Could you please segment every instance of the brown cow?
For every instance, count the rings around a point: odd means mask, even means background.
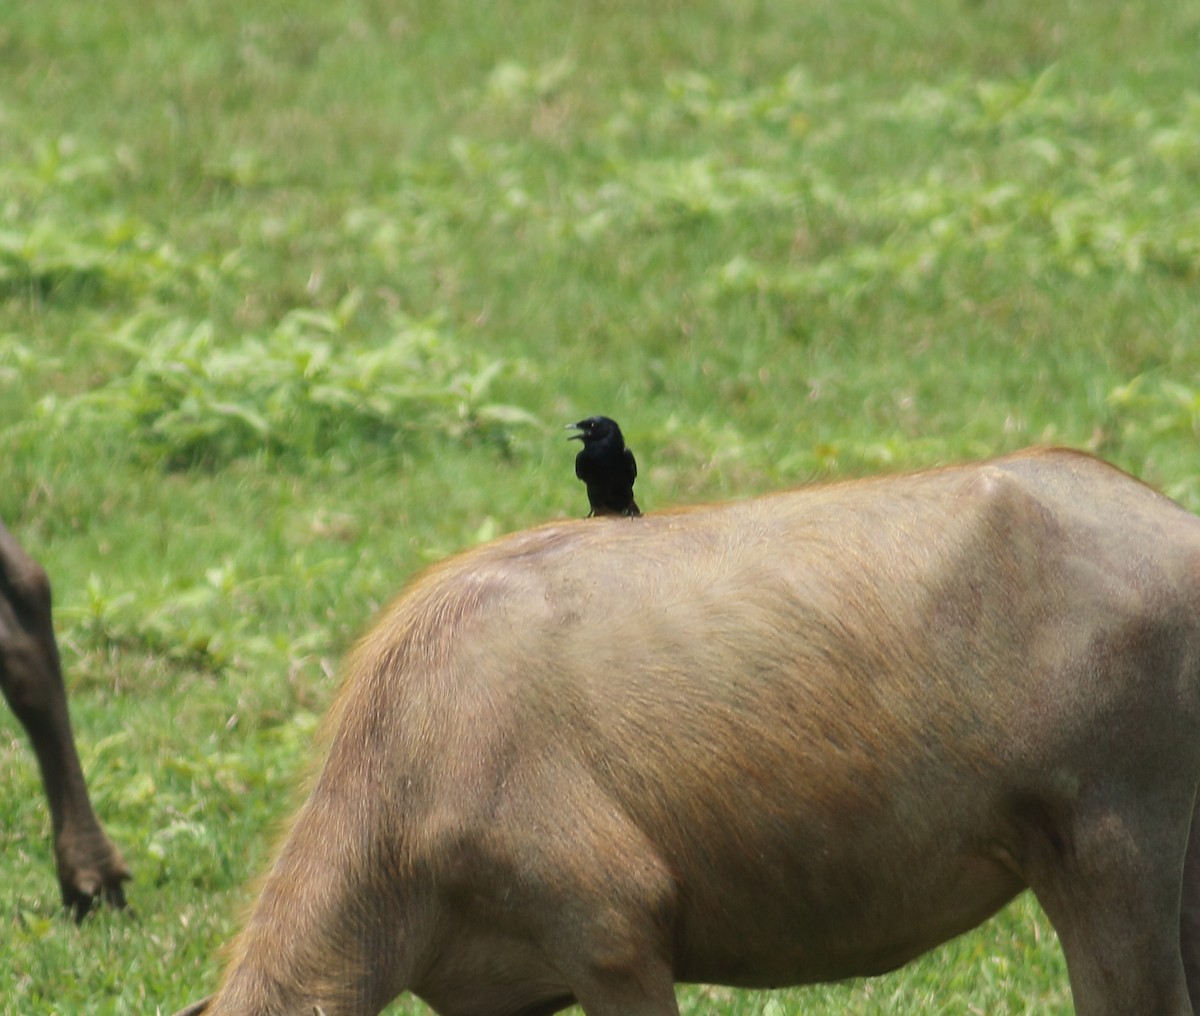
[[[389,608],[357,648],[331,719],[329,755],[274,864],[207,1012],[211,1016],[373,1014],[406,989],[446,1016],[544,1016],[577,1001],[588,1016],[676,1016],[676,980],[756,987],[815,982],[888,971],[984,920],[1028,885],[1058,930],[1079,1014],[1193,1014],[1188,991],[1200,1001],[1200,843],[1189,841],[1200,774],[1200,520],[1128,476],[1086,455],[1054,449],[913,475],[839,484],[674,513],[549,524],[499,540],[435,567]]]
[[[130,874],[120,853],[106,835],[92,807],[73,739],[59,657],[52,624],[50,583],[44,570],[23,550],[8,530],[0,523],[0,689],[33,743],[50,808],[56,865],[64,905],[80,920],[100,897],[117,908],[125,905],[123,884]]]

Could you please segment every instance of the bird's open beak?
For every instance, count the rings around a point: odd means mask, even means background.
[[[579,431],[579,433],[573,434],[568,437],[568,440],[578,439],[582,441],[584,437],[583,429],[581,423],[575,423],[567,425],[564,429],[570,430],[573,429]]]

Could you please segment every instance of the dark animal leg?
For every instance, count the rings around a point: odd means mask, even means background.
[[[20,548],[13,537],[0,525],[0,690],[30,737],[37,758],[51,814],[56,865],[64,905],[80,920],[99,898],[118,908],[125,905],[123,884],[130,874],[118,850],[107,837],[91,805],[73,738],[58,651],[52,627],[50,586],[44,570]]]
[[[1181,948],[1186,977],[1193,1013],[1200,1015],[1200,797],[1193,809],[1191,828],[1185,857],[1181,898],[1180,930]]]
[[[587,1016],[680,1016],[674,989],[672,957],[677,887],[671,870],[637,826],[627,819],[611,801],[588,795],[565,813],[585,817],[558,830],[547,824],[536,837],[511,841],[511,856],[541,873],[538,883],[540,898],[532,911],[545,916],[532,936],[541,942],[540,955],[556,957],[556,972]],[[580,778],[574,790],[587,784]]]
[[[1031,865],[1028,881],[1058,932],[1068,967],[1076,1012],[1081,1016],[1119,1016],[1132,1013],[1166,1016],[1192,1016],[1180,943],[1180,883],[1190,801],[1177,800],[1134,805],[1128,801],[1090,809],[1059,830],[1048,847]],[[1188,815],[1182,824],[1174,817]]]
[[[576,990],[580,1005],[586,1016],[680,1016],[670,968],[652,957],[640,957],[638,962],[623,969],[595,970]]]

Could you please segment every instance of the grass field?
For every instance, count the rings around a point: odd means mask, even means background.
[[[1011,0],[593,3],[330,0],[188,3],[133,0],[115,4],[12,4],[0,29],[0,516],[51,571],[76,731],[98,809],[135,870],[131,914],[98,914],[77,928],[58,915],[45,812],[31,754],[14,719],[0,715],[0,1013],[167,1013],[214,987],[220,959],[311,761],[310,747],[344,651],[378,607],[424,564],[497,534],[587,510],[561,426],[596,411],[618,417],[639,457],[638,500],[648,509],[989,454],[1045,441],[1092,449],[1200,511],[1200,211],[1200,8],[1173,0],[1032,5]],[[1023,898],[983,928],[885,979],[770,994],[681,988],[684,1013],[1069,1013],[1062,954],[1037,905]]]

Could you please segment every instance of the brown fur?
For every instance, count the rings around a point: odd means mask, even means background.
[[[125,904],[123,884],[130,874],[120,853],[108,838],[92,809],[72,735],[64,684],[52,625],[50,584],[45,572],[19,545],[13,536],[0,524],[0,689],[31,739],[38,760],[51,814],[56,864],[63,902],[80,919],[99,898],[119,907]]]
[[[916,475],[847,483],[644,518],[550,524],[506,538],[432,568],[386,611],[349,660],[324,770],[285,841],[208,1011],[211,1016],[374,1014],[401,991],[413,991],[444,1016],[540,1016],[578,1001],[589,1016],[675,1016],[674,981],[711,981],[751,987],[803,983],[887,971],[982,921],[1028,885],[1058,928],[1080,1014],[1192,1014],[1187,984],[1200,999],[1200,846],[1188,844],[1200,768],[1200,521],[1124,474],[1086,456],[1053,449]]]

